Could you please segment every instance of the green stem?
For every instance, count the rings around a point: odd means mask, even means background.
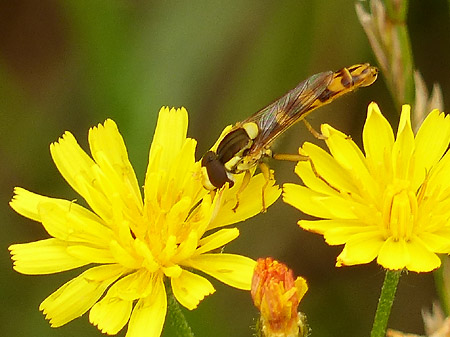
[[[401,271],[393,271],[387,270],[382,288],[375,316],[374,322],[371,333],[371,337],[385,337],[387,325],[395,295],[397,287],[401,273]]]
[[[406,21],[408,5],[409,0],[386,0],[385,5],[386,3],[386,6],[387,12],[390,18],[396,21],[402,21],[402,22]]]
[[[433,272],[434,276],[436,288],[440,302],[442,308],[446,316],[448,316],[450,311],[450,289],[449,278],[450,272],[449,268],[450,260],[448,256],[441,256],[441,267]]]
[[[390,79],[390,91],[398,108],[403,104],[414,104],[415,92],[415,87],[413,71],[414,66],[412,50],[406,22],[408,6],[408,0],[385,0],[386,10],[389,22],[391,26],[393,42],[395,41],[395,44],[388,47],[390,53],[391,63],[391,70],[397,70],[395,77],[389,76],[393,74],[384,74]]]
[[[181,308],[178,302],[175,298],[172,291],[170,286],[167,286],[166,288],[168,299],[168,310],[166,322],[170,322],[176,332],[176,336],[181,337],[195,337],[184,315],[181,310]]]
[[[411,45],[409,35],[409,33],[405,22],[401,25],[397,25],[395,28],[400,46],[402,61],[401,63],[403,68],[402,72],[403,74],[403,94],[402,101],[399,102],[399,104],[414,104],[415,94],[415,86],[413,70],[414,67],[413,62],[413,58]]]

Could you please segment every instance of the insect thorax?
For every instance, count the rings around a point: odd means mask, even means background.
[[[257,153],[253,155],[248,155],[254,143],[255,138],[259,135],[259,129],[256,123],[252,122],[248,122],[241,125],[238,124],[231,132],[226,135],[220,143],[217,149],[217,154],[218,158],[228,172],[235,174],[240,173],[249,169],[256,165],[256,163],[260,160],[261,155]]]
[[[259,129],[256,123],[250,122],[248,123],[238,124],[227,134],[223,138],[220,142],[216,151],[210,151],[205,154],[202,160],[202,165],[204,169],[204,186],[209,189],[219,188],[228,182],[233,186],[233,174],[241,173],[248,170],[256,165],[263,155],[264,151],[250,155],[248,154],[253,144],[255,139],[259,133]]]

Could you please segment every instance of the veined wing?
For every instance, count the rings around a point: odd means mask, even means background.
[[[312,110],[317,107],[311,105],[321,96],[333,79],[333,72],[329,71],[313,75],[296,86],[296,87],[280,98],[242,122],[242,124],[253,122],[258,124],[259,132],[250,151],[257,152],[262,148],[269,146],[278,136],[295,123],[305,117]]]

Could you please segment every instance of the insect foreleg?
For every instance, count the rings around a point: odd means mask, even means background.
[[[246,170],[241,184],[236,194],[236,203],[232,210],[234,211],[235,213],[239,205],[239,196],[245,189],[248,185],[250,181],[252,174],[250,171],[251,170]]]

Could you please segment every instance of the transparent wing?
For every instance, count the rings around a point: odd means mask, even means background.
[[[257,123],[259,130],[258,136],[255,139],[252,147],[251,152],[257,152],[262,148],[270,145],[278,136],[295,123],[305,117],[311,109],[312,104],[316,101],[327,88],[333,78],[333,72],[329,71],[313,75],[299,84],[293,89],[283,96],[268,106],[259,111],[242,122],[241,124],[252,122]]]

